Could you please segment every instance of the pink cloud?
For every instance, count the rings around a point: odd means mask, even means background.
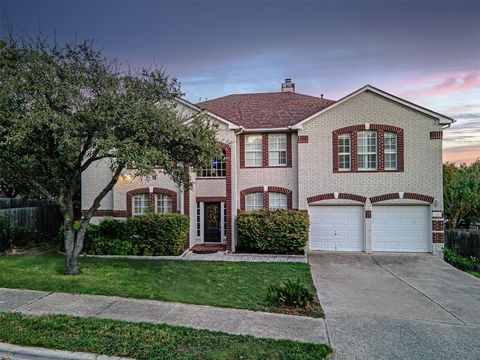
[[[464,163],[472,163],[478,159],[480,159],[480,144],[475,144],[473,145],[469,145],[452,147],[443,149],[443,162]]]
[[[427,97],[462,91],[468,91],[480,87],[480,70],[476,69],[473,69],[466,72],[460,72],[430,75],[429,75],[418,78],[410,79],[410,88],[413,84],[420,85],[440,79],[444,79],[443,81],[434,85],[426,87],[421,87],[417,89],[404,92],[403,96],[410,98]]]

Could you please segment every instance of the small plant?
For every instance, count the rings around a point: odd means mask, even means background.
[[[303,308],[307,307],[310,303],[314,301],[314,295],[300,280],[294,281],[288,279],[279,285],[273,284],[268,287],[267,292],[267,302],[273,303],[277,306],[304,307]]]

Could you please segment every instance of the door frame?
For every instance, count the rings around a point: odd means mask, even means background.
[[[200,237],[201,243],[212,244],[226,244],[226,239],[224,235],[225,229],[224,225],[225,219],[225,209],[226,205],[224,201],[201,201],[200,204],[200,225],[201,223],[200,232]],[[219,203],[220,219],[220,241],[213,242],[206,240],[206,233],[207,229],[206,222],[207,221],[206,217],[207,205],[213,203]]]

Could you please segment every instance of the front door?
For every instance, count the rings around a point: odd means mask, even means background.
[[[204,230],[205,228],[204,241],[207,242],[221,242],[221,223],[220,202],[215,202],[213,203],[204,203],[204,215],[205,223]]]

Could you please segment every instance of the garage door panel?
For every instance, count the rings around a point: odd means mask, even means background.
[[[379,251],[423,252],[429,252],[429,226],[430,212],[428,206],[374,206],[372,213],[372,251]]]
[[[311,224],[310,241],[310,246],[312,250],[352,251],[363,251],[363,207],[357,206],[310,206],[309,211]]]

